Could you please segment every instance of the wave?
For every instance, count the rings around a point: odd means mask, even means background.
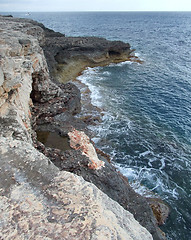
[[[90,91],[91,103],[96,106],[100,108],[102,107],[102,103],[101,99],[102,97],[100,93],[98,88],[92,84],[90,83],[92,78],[98,77],[97,72],[98,74],[99,68],[100,67],[95,67],[93,68],[89,67],[83,71],[81,75],[77,77],[77,80],[81,81],[83,84],[87,85]]]
[[[129,60],[126,61],[118,63],[113,63],[109,64],[109,67],[117,66],[120,67],[126,65],[130,65],[134,63],[135,62],[133,62]]]
[[[96,144],[100,148],[111,156],[112,161],[117,168],[128,178],[132,187],[140,194],[149,197],[155,193],[159,194],[164,199],[179,199],[182,192],[184,194],[183,189],[171,179],[169,179],[168,174],[165,173],[174,162],[177,162],[177,159],[173,160],[173,156],[176,155],[176,149],[172,148],[168,141],[162,143],[163,140],[159,138],[161,134],[151,119],[147,119],[150,122],[148,127],[141,119],[139,115],[133,117],[138,117],[139,121],[134,125],[134,121],[130,120],[128,111],[124,106],[128,101],[127,97],[122,96],[121,93],[125,86],[118,83],[115,77],[118,72],[119,71],[115,68],[131,64],[133,63],[128,61],[118,64],[112,64],[107,67],[101,67],[87,68],[77,79],[87,86],[90,90],[91,101],[93,105],[102,108],[103,115],[101,124],[88,127],[95,133],[95,137],[92,139]],[[153,140],[156,138],[155,134],[158,135],[157,140]],[[179,171],[179,165],[177,165],[177,171]],[[124,79],[121,84],[125,84]],[[166,145],[164,149],[159,149]],[[119,89],[120,94],[117,93]],[[157,147],[160,152],[158,153]],[[136,125],[137,123],[142,125]]]
[[[177,200],[181,198],[181,196],[185,195],[186,193],[183,188],[182,188],[175,183],[170,180],[167,174],[166,174],[160,170],[159,170],[152,168],[148,168],[144,167],[142,168],[136,167],[132,168],[124,165],[125,164],[120,164],[116,163],[115,165],[120,172],[129,179],[129,182],[131,186],[136,192],[145,197],[148,198],[152,197],[161,198],[164,200],[171,199]],[[149,185],[149,187],[146,186]]]

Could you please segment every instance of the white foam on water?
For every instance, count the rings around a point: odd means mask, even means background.
[[[152,197],[156,194],[150,190],[150,189],[143,185],[141,183],[139,180],[139,170],[138,168],[136,169],[125,167],[123,167],[119,164],[115,164],[115,165],[123,175],[127,177],[131,186],[135,191],[136,192],[143,196],[148,197]]]
[[[140,59],[138,60],[144,61],[144,60],[143,56],[139,53],[135,52],[134,54],[136,58],[137,57]]]
[[[141,185],[142,184],[138,181],[134,181],[130,183],[131,186],[135,191],[136,192],[142,196],[144,196],[148,198],[157,197],[158,197],[157,194],[156,195],[153,191],[146,187],[147,186]]]
[[[113,67],[116,66],[120,67],[126,65],[130,65],[134,63],[133,61],[128,61],[130,60],[118,63],[113,63],[109,64],[109,67]]]
[[[130,179],[136,179],[137,177],[137,170],[136,170],[132,168],[125,167],[120,164],[116,163],[115,165],[120,171],[123,175]]]
[[[177,186],[172,187],[172,182],[171,184],[167,176],[164,176],[163,170],[165,167],[165,158],[161,157],[160,159],[161,165],[158,169],[153,168],[153,163],[159,158],[151,150],[147,150],[138,154],[139,158],[147,158],[149,168],[146,167],[142,168],[134,166],[129,168],[125,163],[129,160],[131,156],[124,156],[124,165],[115,164],[121,173],[129,179],[131,185],[136,192],[142,195],[148,197],[152,197],[155,193],[153,192],[159,193],[164,192],[177,200],[178,196]],[[116,135],[120,135],[122,132],[127,133],[128,129],[131,129],[131,122],[124,113],[120,112],[116,108],[112,108],[108,111],[105,111],[103,117],[103,123],[98,125],[88,127],[95,132],[95,136],[92,140],[97,144],[102,147],[103,151],[109,152],[112,160],[118,155],[117,148],[112,149],[112,144],[116,147],[121,143],[116,139],[112,139],[109,145],[105,140],[109,134]],[[88,68],[84,71],[82,75],[77,78],[86,85],[87,85],[91,92],[91,98],[92,104],[99,107],[103,106],[103,102],[108,99],[104,99],[101,93],[103,87],[94,85],[94,79],[101,80],[104,76],[106,77],[110,75],[110,71],[100,72],[100,67],[95,68]],[[125,64],[131,64],[133,63],[129,61],[113,65],[122,66]],[[126,123],[125,126],[121,126],[121,119]],[[149,188],[145,187],[145,183]],[[107,107],[107,102],[104,103]],[[119,128],[117,126],[121,127]]]
[[[176,200],[179,199],[180,196],[179,192],[183,192],[185,193],[184,189],[183,189],[169,179],[168,175],[166,174],[162,171],[158,169],[143,167],[145,168],[134,167],[130,167],[126,166],[123,164],[115,164],[115,165],[120,172],[129,179],[129,182],[132,188],[138,193],[143,196],[148,197],[158,196],[165,193],[165,196],[170,196]],[[146,187],[147,184],[150,186]],[[145,183],[146,182],[148,183],[145,185]]]
[[[149,158],[148,160],[148,164],[151,168],[153,165],[152,163],[156,160],[155,156],[154,158]]]
[[[145,157],[147,155],[152,154],[154,153],[149,150],[148,150],[144,152],[139,154],[139,157]]]
[[[159,168],[160,170],[164,169],[166,164],[165,163],[165,158],[163,158],[165,157],[161,158],[160,162],[161,160],[161,167]]]
[[[125,65],[130,65],[135,64],[140,65],[140,63],[135,61],[127,60],[128,61],[124,61],[119,63],[113,63],[109,64],[109,67],[113,67],[116,66],[121,67]],[[141,54],[136,52],[133,56],[137,57],[137,59],[138,57],[140,61],[144,61],[143,56],[142,58]]]
[[[110,76],[112,74],[108,71],[104,71],[102,74],[105,76]]]
[[[83,84],[87,85],[91,93],[90,94],[92,104],[96,106],[101,108],[102,106],[102,100],[101,102],[102,97],[100,93],[98,88],[92,84],[90,82],[91,79],[97,77],[97,72],[98,74],[99,67],[97,67],[91,68],[89,67],[81,73],[83,74],[78,77],[77,76],[77,80],[81,81]]]
[[[94,137],[91,139],[95,144],[98,143],[100,140],[100,138],[96,137]]]
[[[127,117],[127,116],[122,113],[117,112],[120,109],[116,109],[115,104],[117,104],[118,99],[115,98],[111,92],[106,89],[104,89],[101,85],[97,86],[94,83],[94,79],[100,81],[111,74],[112,73],[108,71],[104,71],[100,72],[100,69],[104,70],[103,69],[102,67],[93,67],[95,68],[88,67],[88,68],[84,70],[80,76],[77,79],[87,86],[88,86],[89,89],[91,93],[90,94],[91,102],[93,105],[103,109],[103,114],[102,119],[107,128],[109,127],[108,125],[109,121],[111,123],[115,122],[116,123],[116,125],[120,118],[125,120],[128,129],[129,127],[129,130],[131,126],[131,122]],[[108,111],[106,111],[102,108],[106,107]],[[119,131],[121,130],[117,129],[115,129]],[[102,124],[102,128],[104,127]]]
[[[172,191],[172,194],[175,199],[178,199],[178,195],[179,195],[175,187]]]
[[[129,179],[131,185],[135,191],[142,195],[149,197],[153,196],[153,191],[160,194],[162,192],[172,196],[173,198],[177,199],[178,195],[176,190],[177,186],[172,187],[172,183],[170,183],[168,177],[163,175],[162,169],[165,167],[165,158],[160,158],[161,164],[160,169],[154,169],[153,164],[157,159],[154,153],[150,150],[147,150],[138,154],[139,158],[148,158],[148,167],[141,168],[136,166],[128,167],[125,163],[127,163],[131,156],[124,156],[124,164],[115,164],[121,173]],[[128,129],[131,129],[131,122],[124,113],[118,111],[116,107],[109,110],[110,111],[105,111],[103,117],[103,123],[98,125],[88,127],[95,132],[95,136],[92,140],[99,146],[104,146],[100,148],[110,154],[112,160],[118,155],[116,146],[117,146],[121,143],[116,139],[111,139],[109,146],[106,140],[109,134],[116,135],[120,135],[122,132],[127,133]],[[110,75],[110,71],[100,72],[100,66],[95,68],[87,68],[77,79],[81,81],[83,84],[87,85],[91,92],[91,98],[92,104],[99,107],[103,107],[103,103],[107,105],[107,99],[104,99],[101,93],[102,91],[102,86],[95,86],[94,81],[99,80]],[[114,65],[121,66],[125,64],[131,64],[133,63],[129,61]],[[121,124],[121,118],[125,123],[124,127]],[[112,145],[113,143],[115,147],[113,150]],[[145,182],[148,187],[149,188],[145,187]],[[107,94],[107,91],[103,92]],[[116,126],[120,126],[119,128]],[[111,104],[111,98],[110,101]]]
[[[140,58],[141,54],[136,52],[134,54],[135,56]]]

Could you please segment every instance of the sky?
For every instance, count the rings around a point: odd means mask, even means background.
[[[40,12],[49,11],[191,11],[191,0],[0,0],[0,12],[13,12],[20,11],[29,12],[36,11]]]

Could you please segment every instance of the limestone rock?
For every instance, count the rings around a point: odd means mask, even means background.
[[[75,128],[73,131],[68,133],[68,134],[70,138],[70,146],[75,149],[78,150],[80,149],[83,155],[87,156],[89,159],[90,160],[88,166],[90,169],[94,169],[98,170],[102,168],[105,165],[103,161],[99,160],[98,156],[92,143],[90,143],[90,139],[89,138],[85,133],[81,131],[77,131]]]
[[[5,136],[12,135],[20,137],[30,142],[31,142],[31,123],[30,125],[31,117],[30,108],[31,104],[30,95],[32,90],[33,74],[41,72],[45,79],[49,77],[46,61],[42,50],[37,39],[26,34],[23,30],[27,24],[26,21],[15,23],[14,18],[6,18],[0,17],[0,24],[1,32],[0,41],[1,45],[0,50],[0,86],[1,90],[0,101],[0,112],[1,122],[4,121],[5,125],[1,124],[1,135]]]
[[[1,68],[0,66],[0,85],[1,87],[4,81],[4,77],[3,72]],[[1,95],[1,94],[0,93],[0,95]]]
[[[5,239],[63,239],[96,240],[100,239],[149,240],[153,239],[151,234],[136,221],[132,215],[90,183],[86,182],[83,178],[68,172],[60,172],[44,155],[40,153],[27,143],[9,138],[0,138],[0,152],[1,156],[0,161],[1,170],[0,175],[0,212],[1,216],[0,223],[0,238]]]
[[[39,45],[39,41],[44,38],[44,30],[37,25],[34,25],[33,21],[11,18],[6,18],[0,17],[0,22],[1,32],[0,41],[1,45],[0,50],[0,117],[4,119],[5,125],[0,126],[1,131],[0,135],[23,137],[26,141],[31,141],[30,136],[32,132],[31,127],[31,97],[34,103],[44,103],[44,109],[41,104],[39,111],[37,111],[37,116],[45,114],[50,117],[68,110],[72,114],[78,113],[81,107],[80,100],[80,92],[73,84],[61,85],[53,83],[50,79],[48,67],[44,56],[43,51]]]

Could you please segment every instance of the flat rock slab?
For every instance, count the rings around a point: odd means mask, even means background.
[[[0,213],[1,217],[0,222],[0,239],[7,239],[66,239],[96,240],[100,239],[149,240],[153,239],[151,234],[136,221],[131,213],[125,210],[117,203],[111,199],[92,184],[85,181],[83,178],[68,172],[60,172],[44,155],[40,153],[27,143],[12,139],[0,138],[0,164],[1,168],[0,177]]]

